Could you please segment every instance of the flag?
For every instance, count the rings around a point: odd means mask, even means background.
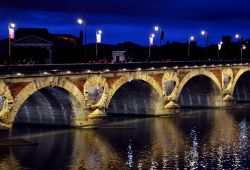
[[[154,38],[150,36],[149,39],[150,44],[152,47],[153,43]]]
[[[14,39],[15,35],[14,34],[14,28],[9,27],[9,39]]]
[[[96,41],[97,43],[101,43],[101,34],[97,33],[96,34]]]

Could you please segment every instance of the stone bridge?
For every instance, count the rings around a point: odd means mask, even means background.
[[[232,106],[238,102],[245,102],[250,101],[250,68],[248,63],[244,64],[231,64],[201,65],[170,67],[167,66],[159,67],[128,68],[112,69],[111,65],[109,69],[99,70],[81,69],[68,71],[63,69],[55,70],[36,70],[34,66],[32,71],[27,71],[22,67],[8,73],[8,70],[0,74],[0,122],[2,126],[11,127],[14,123],[27,124],[65,125],[74,127],[92,125],[96,123],[104,117],[110,114],[124,114],[149,115],[158,116],[173,113],[175,109],[182,107],[223,107]]]

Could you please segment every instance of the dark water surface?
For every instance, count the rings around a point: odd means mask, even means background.
[[[12,132],[12,137],[24,137],[40,144],[36,146],[4,147],[0,148],[0,170],[32,169],[41,170],[47,169],[54,170],[58,170],[98,169],[102,170],[117,169],[249,169],[250,165],[250,144],[249,139],[250,125],[250,110],[233,110],[221,110],[183,111],[179,114],[167,117],[141,118],[110,117],[108,118],[111,125],[131,127],[124,129],[60,129],[15,127]]]

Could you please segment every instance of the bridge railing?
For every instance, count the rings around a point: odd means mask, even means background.
[[[127,63],[111,64],[112,63],[104,64],[78,64],[80,63],[72,64],[51,64],[29,65],[0,65],[0,74],[8,74],[20,72],[23,73],[37,73],[45,71],[57,72],[58,71],[69,71],[74,72],[87,70],[96,71],[101,71],[107,69],[114,71],[122,69],[135,69],[142,68],[140,69],[159,68],[165,67],[168,68],[176,67],[195,66],[205,66],[203,65],[210,66],[214,65],[241,64],[246,64],[250,63],[250,60],[225,60],[221,61],[182,61],[160,62],[148,62],[144,63],[138,62]]]

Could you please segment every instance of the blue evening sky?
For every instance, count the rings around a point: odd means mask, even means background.
[[[165,35],[164,42],[168,40],[173,41],[187,42],[188,36],[195,35],[198,44],[204,45],[204,38],[199,34],[202,29],[208,30],[209,38],[210,43],[216,43],[221,40],[221,35],[233,35],[239,32],[243,38],[250,38],[250,0],[158,0],[39,0],[0,0],[0,39],[8,38],[8,21],[14,21],[18,28],[32,27],[37,28],[48,28],[49,32],[58,34],[59,33],[71,34],[77,36],[82,27],[76,23],[77,17],[85,17],[87,21],[87,42],[91,43],[95,42],[95,31],[99,28],[103,30],[103,43],[117,44],[126,41],[131,41],[143,45],[148,45],[148,36],[153,30],[153,26],[157,24],[165,31]]]

